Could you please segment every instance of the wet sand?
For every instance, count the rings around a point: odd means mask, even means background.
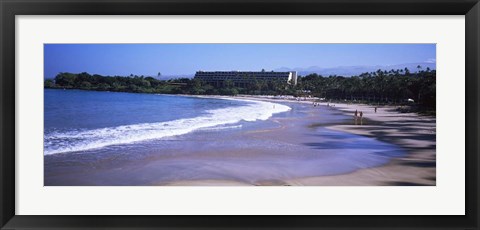
[[[306,183],[301,175],[303,170],[305,174],[319,174],[324,176],[331,174],[347,174],[360,168],[371,167],[373,163],[381,165],[390,161],[389,154],[395,154],[400,150],[393,148],[388,150],[389,146],[377,141],[370,143],[370,139],[355,135],[345,135],[343,131],[338,132],[326,130],[327,125],[347,122],[344,118],[329,120],[325,113],[320,114],[317,108],[308,108],[309,115],[300,119],[296,117],[278,118],[272,119],[281,126],[270,129],[263,129],[242,133],[238,138],[246,141],[252,139],[260,140],[265,143],[272,143],[270,148],[254,146],[244,149],[229,149],[227,154],[240,157],[231,161],[237,161],[241,159],[248,159],[244,164],[252,164],[256,158],[266,157],[267,162],[262,165],[238,172],[237,180],[199,180],[177,181],[159,185],[176,185],[189,186],[193,185],[206,186],[229,186],[244,185],[267,186],[314,185],[324,185],[316,182]],[[259,175],[252,177],[244,176],[251,170],[255,173],[265,173],[265,178]],[[209,149],[209,155],[225,155],[225,152]],[[285,143],[300,147],[302,148],[284,149],[289,147]],[[352,148],[352,143],[358,143],[359,148]],[[281,149],[275,149],[275,145],[279,145]],[[269,167],[272,165],[280,165],[277,167]],[[257,168],[265,168],[263,172]],[[336,114],[335,110],[329,112]]]

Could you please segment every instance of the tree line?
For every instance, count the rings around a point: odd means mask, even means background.
[[[198,79],[184,78],[165,80],[161,80],[150,77],[132,75],[128,77],[120,76],[103,76],[96,74],[92,75],[87,73],[60,73],[53,79],[45,80],[45,88],[79,89],[88,90],[145,93],[178,94],[211,95],[234,95],[241,94],[264,95],[276,95],[313,96],[328,100],[341,100],[356,101],[366,103],[401,104],[409,102],[429,108],[434,110],[436,102],[436,71],[428,69],[418,71],[413,73],[406,68],[397,70],[368,72],[356,76],[348,77],[334,75],[325,77],[317,74],[311,74],[304,76],[299,76],[297,85],[291,85],[284,81],[266,81],[254,79],[248,84],[241,87],[228,80],[219,85],[209,84]]]
[[[338,100],[343,100],[356,101],[368,103],[397,104],[413,103],[434,109],[436,105],[436,71],[428,69],[413,73],[406,68],[405,69],[385,71],[379,70],[372,72],[363,73],[357,76],[348,77],[336,76],[323,77],[316,74],[311,74],[301,78],[296,87],[301,89],[310,91],[312,95],[322,98]]]
[[[181,94],[208,95],[230,95],[245,94],[266,95],[264,94],[275,95],[281,94],[283,95],[292,93],[293,88],[288,88],[288,83],[281,80],[273,81],[252,80],[252,83],[244,87],[237,87],[234,82],[229,80],[225,81],[222,85],[209,84],[198,79],[190,78],[182,78],[166,80],[161,80],[150,77],[132,75],[128,77],[120,76],[104,76],[96,74],[92,75],[88,73],[84,72],[79,74],[71,73],[60,73],[53,79],[47,79],[44,84],[45,88],[76,89],[89,90],[122,92],[143,93]]]

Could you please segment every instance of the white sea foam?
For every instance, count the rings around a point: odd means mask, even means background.
[[[229,125],[225,126],[221,126],[209,127],[200,129],[200,130],[207,131],[215,131],[222,130],[233,129],[237,129],[242,128],[242,125]]]
[[[163,122],[138,124],[87,130],[60,132],[52,132],[45,135],[44,139],[45,143],[44,153],[45,155],[70,152],[82,151],[114,145],[125,144],[186,134],[199,129],[206,129],[218,126],[232,124],[242,121],[247,121],[251,122],[259,120],[266,120],[276,113],[286,112],[292,108],[284,105],[269,102],[246,100],[241,100],[251,102],[247,105],[218,109],[208,110],[206,114],[198,117],[181,119]],[[230,100],[238,100],[236,99],[227,99]]]

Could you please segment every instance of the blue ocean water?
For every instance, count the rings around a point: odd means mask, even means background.
[[[288,111],[290,107],[266,102],[257,102],[245,100],[219,99],[164,95],[72,90],[44,89],[44,155],[90,150],[108,146],[125,144],[186,134],[196,130],[235,124],[241,121],[248,121],[265,120],[277,113]]]

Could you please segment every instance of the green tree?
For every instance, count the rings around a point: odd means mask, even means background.
[[[55,84],[53,80],[52,79],[48,79],[44,81],[44,87],[47,88],[54,88],[55,86]]]

